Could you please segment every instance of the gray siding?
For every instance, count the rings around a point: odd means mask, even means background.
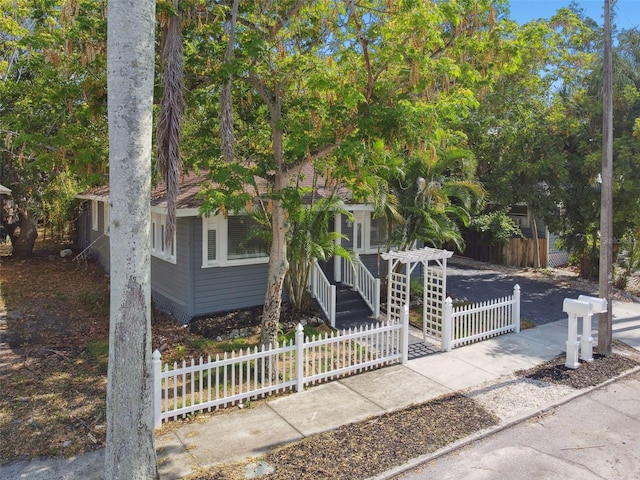
[[[169,312],[185,324],[193,315],[191,271],[192,271],[190,249],[192,223],[191,218],[178,218],[176,226],[176,264],[151,256],[151,285],[154,301],[161,310]]]
[[[108,235],[104,234],[107,223],[105,216],[105,206],[104,202],[98,202],[98,228],[97,232],[92,230],[92,232],[98,239],[92,248],[96,251],[100,251],[99,256],[102,266],[108,274],[110,270],[110,238]]]
[[[192,249],[191,256],[194,269],[193,274],[193,300],[194,316],[255,306],[263,305],[266,288],[267,271],[268,267],[267,263],[255,265],[214,267],[202,268],[202,220],[194,217],[192,227]]]
[[[378,254],[360,254],[360,260],[373,276],[377,278],[384,278],[386,274],[387,261],[381,258],[380,258],[378,262]]]
[[[100,264],[107,274],[110,268],[109,236],[104,235],[104,206],[103,202],[98,202],[98,231],[92,229],[93,220],[91,217],[92,210],[90,201],[88,201],[86,207],[79,213],[82,218],[78,223],[82,226],[82,230],[78,232],[79,238],[77,243],[80,248],[86,248],[90,245],[90,254],[94,256]]]

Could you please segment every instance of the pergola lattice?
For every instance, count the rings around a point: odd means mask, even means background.
[[[411,275],[417,266],[421,265],[423,269],[423,335],[425,342],[427,336],[441,341],[442,333],[442,323],[444,304],[446,296],[446,273],[447,259],[452,256],[454,252],[428,247],[417,249],[382,253],[382,258],[388,261],[387,322],[401,322],[403,309],[409,305]]]

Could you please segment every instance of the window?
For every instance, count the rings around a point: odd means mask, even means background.
[[[212,229],[207,231],[207,263],[215,263],[218,259],[218,247],[217,234],[217,230]]]
[[[364,221],[356,221],[354,225],[354,241],[355,249],[358,251],[364,250],[363,237]]]
[[[267,257],[266,243],[257,235],[259,226],[253,218],[246,216],[229,216],[227,219],[227,259],[232,260]]]
[[[98,229],[98,204],[97,200],[92,200],[91,203],[91,212],[92,230],[97,231]]]
[[[219,265],[220,261],[220,241],[223,219],[218,216],[215,217],[202,217],[203,231],[203,267]]]
[[[176,263],[175,245],[176,241],[176,237],[175,232],[172,240],[169,246],[165,246],[166,215],[158,213],[151,213],[151,226],[150,233],[151,237],[150,241],[151,245],[151,252],[153,256],[167,261],[172,263]]]
[[[530,228],[530,222],[527,205],[513,205],[508,215],[520,228]]]
[[[264,263],[268,261],[267,244],[256,234],[260,227],[254,219],[245,215],[223,217],[219,215],[214,217],[203,218],[203,267],[233,265]]]
[[[352,231],[351,233],[347,232],[348,236],[352,237],[353,245],[353,249],[359,253],[377,253],[380,246],[381,251],[385,250],[387,239],[387,224],[384,218],[372,219],[372,212],[368,211],[356,211],[352,213],[354,217]]]
[[[377,218],[375,219],[371,218],[370,223],[369,248],[378,251],[378,246],[382,252],[386,247],[388,236],[388,228],[387,223],[385,218]]]

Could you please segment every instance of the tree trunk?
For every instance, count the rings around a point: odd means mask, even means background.
[[[111,299],[107,401],[107,429],[104,473],[106,479],[159,479],[154,442],[151,356],[150,259],[150,194],[154,66],[155,0],[108,0],[108,39],[107,60],[111,222],[110,227],[110,253]]]
[[[540,268],[541,266],[540,256],[539,249],[539,242],[537,224],[535,216],[535,212],[531,209],[531,223],[532,227],[533,247],[533,268]]]
[[[277,346],[278,340],[278,325],[280,318],[283,288],[283,283],[289,266],[287,258],[287,233],[289,226],[286,212],[280,200],[274,200],[272,208],[272,242],[269,261],[267,284],[261,324],[261,344]],[[283,187],[284,181],[284,174],[276,174],[276,190]]]
[[[32,255],[36,239],[38,235],[37,230],[37,226],[35,220],[26,207],[20,207],[18,210],[18,221],[15,228],[11,231],[10,235],[12,246],[12,256],[16,258],[25,258]]]
[[[277,194],[287,188],[288,180],[284,165],[283,142],[284,133],[279,125],[281,118],[281,107],[277,98],[270,106],[273,148],[275,168],[274,189],[276,196],[272,205],[272,241],[269,260],[267,284],[261,324],[261,344],[277,346],[278,340],[278,325],[280,318],[283,288],[284,280],[289,266],[287,258],[287,235],[289,227],[287,212]]]

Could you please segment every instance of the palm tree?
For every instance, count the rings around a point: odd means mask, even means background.
[[[170,11],[161,15],[163,26],[161,52],[163,93],[157,128],[157,167],[166,186],[167,196],[167,216],[165,240],[167,248],[174,237],[176,218],[176,202],[179,186],[179,180],[182,170],[181,148],[182,128],[182,122],[184,107],[183,41],[181,25],[181,17],[178,10],[178,0],[174,0]]]
[[[351,213],[346,210],[341,199],[334,195],[316,200],[309,205],[300,202],[295,208],[288,208],[291,225],[288,235],[288,255],[289,269],[285,278],[285,286],[290,306],[296,311],[304,311],[310,307],[310,298],[307,288],[311,268],[316,261],[327,261],[335,255],[351,260],[349,252],[341,246],[338,240],[346,237],[330,229],[331,218],[338,214],[346,215],[351,219]]]
[[[460,230],[461,225],[468,226],[471,212],[479,205],[483,198],[484,192],[481,186],[472,179],[475,169],[475,161],[472,153],[466,149],[446,146],[442,133],[435,137],[440,140],[429,148],[418,150],[406,155],[404,175],[390,179],[399,204],[399,212],[405,221],[395,229],[391,241],[401,249],[412,248],[417,241],[435,247],[439,247],[448,242],[454,242],[458,248],[462,248],[463,242]]]

